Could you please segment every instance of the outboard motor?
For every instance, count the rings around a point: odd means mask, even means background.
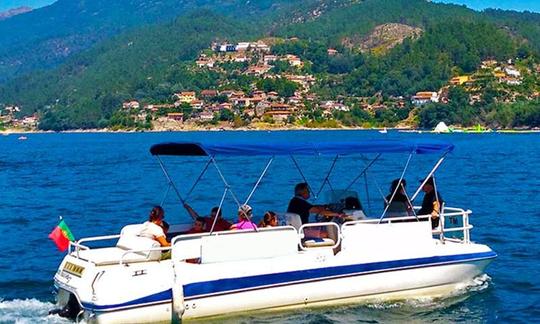
[[[54,309],[48,312],[51,316],[52,315],[58,314],[59,316],[73,320],[77,320],[76,319],[81,310],[81,308],[77,299],[74,294],[70,294],[68,302],[61,308]]]

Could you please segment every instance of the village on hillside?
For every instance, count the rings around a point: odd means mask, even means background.
[[[370,97],[352,97],[322,98],[312,89],[319,81],[316,76],[306,72],[305,66],[312,63],[292,54],[277,54],[273,52],[271,42],[260,40],[255,42],[223,43],[214,43],[200,54],[191,67],[194,72],[211,71],[223,76],[218,86],[210,89],[188,89],[170,94],[169,100],[162,102],[141,102],[134,99],[125,101],[112,118],[112,130],[135,129],[174,130],[208,128],[230,128],[317,127],[341,127],[340,115],[355,109],[374,115],[378,111],[390,108],[410,110],[431,103],[448,103],[449,88],[456,86],[463,87],[468,94],[470,105],[481,101],[486,84],[490,82],[498,84],[498,99],[508,103],[520,99],[534,100],[540,97],[538,91],[527,93],[519,87],[528,79],[539,80],[540,66],[535,65],[533,69],[512,59],[502,62],[494,60],[485,60],[474,73],[466,75],[455,75],[441,89],[426,89],[410,97],[400,96],[383,97],[380,92]],[[0,110],[0,128],[35,130],[39,123],[39,114],[19,116],[20,108],[16,105],[9,105]],[[337,49],[327,48],[327,56],[341,55]],[[250,83],[242,91],[238,85],[238,80]],[[297,39],[293,38],[285,41],[294,43]],[[411,127],[401,123],[400,127]]]

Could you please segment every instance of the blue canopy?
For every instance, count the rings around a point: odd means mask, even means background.
[[[452,151],[454,147],[451,143],[439,141],[384,140],[366,140],[362,141],[346,141],[307,143],[303,143],[280,141],[238,142],[221,143],[211,142],[176,142],[157,144],[152,146],[150,150],[152,155],[197,156],[211,156],[215,155],[224,156],[252,156],[307,155],[346,155],[364,153],[405,153],[428,154],[441,154],[447,152]]]

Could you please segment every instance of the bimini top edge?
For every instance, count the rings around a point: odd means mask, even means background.
[[[451,143],[439,141],[384,140],[345,141],[309,143],[303,142],[298,143],[281,141],[270,141],[266,140],[262,142],[172,142],[153,145],[150,150],[152,155],[187,156],[256,156],[303,155],[347,155],[365,153],[404,153],[427,154],[441,154],[452,151],[455,146]]]

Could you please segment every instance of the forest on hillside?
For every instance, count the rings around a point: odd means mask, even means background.
[[[391,0],[387,1],[367,0],[345,6],[329,7],[317,17],[309,15],[294,22],[284,20],[283,15],[276,14],[257,20],[222,15],[209,10],[198,10],[167,23],[138,28],[111,38],[86,51],[72,57],[55,69],[31,73],[0,85],[0,105],[20,105],[22,114],[40,113],[41,119],[40,128],[59,130],[78,128],[100,128],[109,126],[112,117],[125,100],[135,99],[147,103],[167,102],[172,94],[179,91],[213,89],[224,82],[223,75],[213,71],[192,69],[193,61],[213,42],[236,42],[273,38],[272,53],[278,55],[296,55],[306,62],[299,73],[315,75],[317,82],[310,90],[322,100],[343,100],[355,97],[376,97],[383,102],[388,98],[399,97],[407,98],[420,91],[439,91],[453,76],[476,73],[483,60],[506,61],[510,59],[524,62],[522,68],[534,70],[538,63],[540,44],[540,14],[523,14],[500,11],[475,12],[460,6],[435,4],[420,0]],[[419,108],[408,105],[400,110],[393,107],[373,113],[355,109],[346,114],[340,113],[332,116],[346,125],[394,125],[410,117],[419,127],[432,127],[434,122],[442,120],[461,125],[483,124],[495,127],[540,127],[538,101],[519,95],[510,102],[499,100],[501,91],[492,80],[483,87],[489,93],[473,105],[455,90],[449,94],[450,104],[434,104]],[[344,39],[361,39],[377,26],[389,22],[420,28],[422,32],[418,38],[406,38],[400,45],[381,51],[364,51]],[[249,92],[263,83],[253,78],[228,74],[231,86]],[[519,87],[519,93],[532,94],[539,89],[538,79],[530,78]],[[316,120],[324,120],[313,108],[305,114]],[[328,55],[328,48],[336,49],[339,55]],[[284,72],[290,67],[282,66]]]

